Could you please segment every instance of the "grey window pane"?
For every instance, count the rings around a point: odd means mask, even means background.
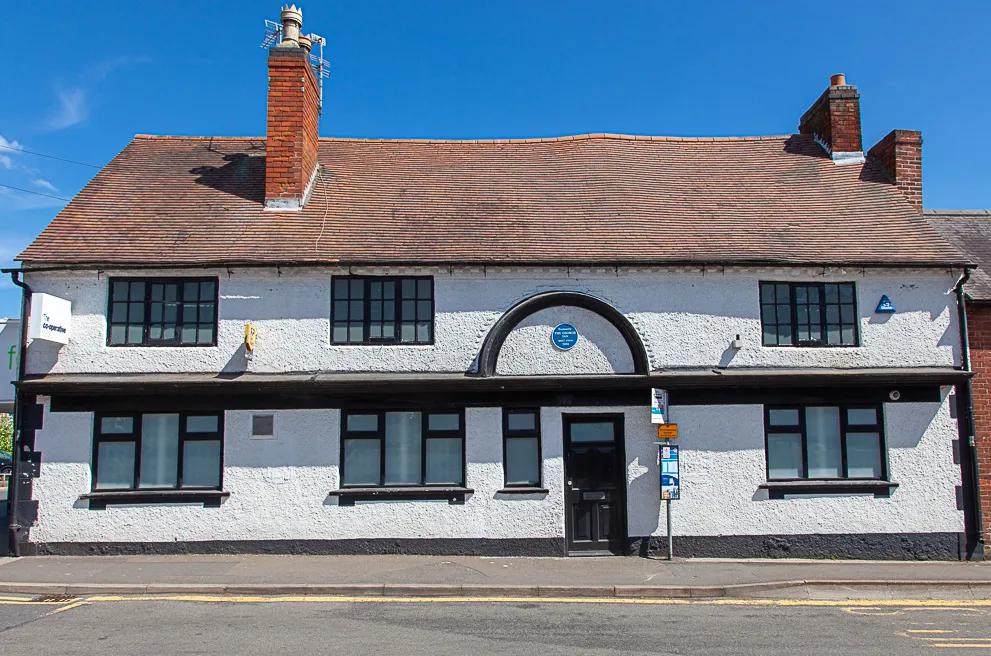
[[[186,429],[187,433],[211,433],[219,431],[219,417],[216,415],[207,415],[205,416],[187,416]]]
[[[132,282],[130,288],[130,300],[135,301],[143,301],[145,296],[145,282]]]
[[[347,416],[346,425],[346,431],[374,432],[378,430],[378,415],[371,414],[369,415],[351,414]]]
[[[348,341],[352,343],[359,343],[364,341],[364,328],[362,324],[349,324],[349,337]]]
[[[431,317],[431,301],[417,301],[417,318],[421,320],[429,320]]]
[[[611,422],[595,422],[593,423],[573,423],[570,427],[570,436],[572,442],[610,442],[615,440],[615,425]]]
[[[169,302],[164,304],[164,321],[167,323],[177,323],[178,311],[179,304]]]
[[[818,303],[820,299],[819,288],[815,286],[807,286],[808,303]]]
[[[763,283],[761,286],[761,295],[763,303],[769,303],[773,304],[775,299],[774,291],[775,285],[767,283]]]
[[[847,433],[847,453],[848,477],[863,477],[880,478],[881,472],[880,437],[878,433]]]
[[[181,342],[184,344],[194,344],[196,341],[197,326],[193,325],[183,325],[181,333]]]
[[[333,318],[336,320],[348,320],[348,302],[346,301],[336,300],[333,305]]]
[[[772,305],[768,305],[764,304],[766,305],[762,305],[761,312],[761,317],[763,322],[768,323],[776,323],[776,306]]]
[[[167,284],[164,289],[166,301],[174,302],[178,300],[178,284]]]
[[[212,344],[214,340],[214,331],[212,326],[202,326],[198,328],[197,344]]]
[[[799,425],[799,409],[769,409],[769,423],[773,426],[795,426]]]
[[[418,298],[423,299],[429,299],[431,296],[431,280],[417,280],[417,294]]]
[[[781,434],[773,433],[767,435],[768,479],[804,478],[804,473],[802,459],[801,434]]]
[[[348,280],[340,278],[333,279],[333,299],[346,299],[348,295]]]
[[[407,299],[411,298],[415,298],[416,293],[415,290],[415,281],[411,279],[404,279],[401,281],[402,293],[402,297]]]
[[[184,442],[183,467],[183,487],[219,487],[221,470],[221,444],[219,440],[192,440]]]
[[[363,299],[364,295],[364,279],[352,279],[350,282],[350,299]]]
[[[877,424],[877,413],[875,408],[852,408],[847,410],[847,419],[849,424],[860,425],[873,425]]]
[[[536,412],[515,412],[507,414],[507,426],[509,431],[532,431],[536,430]]]
[[[803,286],[797,286],[795,289],[796,302],[801,304],[807,302],[808,296],[807,287]]]
[[[135,442],[103,442],[98,445],[97,456],[97,479],[95,485],[96,489],[134,488]]]
[[[841,334],[840,325],[828,325],[826,333],[827,337],[827,344],[841,344]]]
[[[337,342],[347,342],[348,329],[346,324],[336,324],[333,326],[332,337],[332,341]]]
[[[164,300],[164,285],[160,284],[152,284],[150,296],[151,300],[156,301],[160,301]]]
[[[369,329],[369,339],[377,339],[382,337],[382,324],[370,324]]]
[[[370,321],[382,321],[382,302],[371,303],[370,310]]]
[[[119,324],[111,326],[111,344],[121,344],[125,343],[127,325]]]
[[[144,319],[144,303],[138,302],[133,302],[129,304],[128,320],[133,323],[136,322],[141,323]]]
[[[808,469],[808,477],[813,478],[824,478],[839,477],[841,473],[840,419],[838,407],[807,407],[806,412],[806,422]]]
[[[830,305],[826,307],[826,319],[827,323],[839,323],[840,319],[839,318],[840,314],[839,310],[839,306],[835,305]]]
[[[168,340],[174,340],[176,336],[176,326],[173,324],[166,324],[163,329],[162,338]]]
[[[402,313],[403,319],[408,320],[415,320],[416,318],[415,309],[416,311],[416,305],[415,301],[402,301]]]
[[[382,295],[382,281],[372,281],[369,285],[369,291],[371,299],[381,299]]]
[[[124,301],[128,300],[128,291],[129,287],[127,282],[114,282],[112,288],[112,298],[116,301]]]
[[[384,283],[383,292],[384,298],[389,299],[395,298],[396,292],[396,286],[394,281],[387,281]]]
[[[120,302],[115,302],[112,306],[111,321],[116,322],[127,322],[127,314],[128,304]]]
[[[411,322],[403,322],[401,326],[401,341],[406,342],[411,342],[415,341],[415,324]]]
[[[177,483],[179,420],[179,414],[145,414],[142,419],[141,462],[140,467],[140,487],[175,487]]]
[[[131,325],[127,327],[127,343],[132,344],[140,344],[143,340],[143,325]]]
[[[774,325],[768,325],[763,327],[763,343],[767,345],[773,345],[777,344],[777,331]]]
[[[777,323],[782,324],[790,324],[791,320],[790,311],[790,306],[777,306]]]
[[[382,325],[382,338],[395,339],[395,325],[391,323]]]
[[[158,339],[162,339],[162,325],[153,325],[149,327],[148,334],[149,338],[154,340]]]
[[[387,301],[383,303],[383,318],[388,321],[395,321],[395,301]]]
[[[199,322],[212,322],[214,319],[214,307],[215,307],[213,303],[205,303],[200,305],[199,314]]]
[[[183,286],[183,300],[187,302],[193,301],[197,301],[199,297],[199,282],[185,282]]]
[[[163,303],[152,303],[150,309],[150,318],[151,322],[159,323],[163,321]]]
[[[428,430],[433,431],[458,431],[460,428],[460,415],[456,414],[430,414],[428,417]]]
[[[420,322],[417,326],[417,341],[425,343],[431,341],[430,327],[431,327],[430,323],[424,322]]]
[[[778,343],[781,345],[793,345],[792,327],[789,325],[781,325],[778,330]]]
[[[850,284],[844,284],[840,286],[840,301],[844,303],[852,303],[854,300],[854,285]]]
[[[422,418],[419,412],[400,413],[393,412],[385,414],[385,484],[419,484],[421,480],[421,434]]]
[[[194,303],[185,303],[183,306],[183,321],[189,323],[194,323],[198,321],[198,305]]]
[[[343,481],[344,485],[378,485],[380,481],[380,441],[376,439],[346,439],[344,446]]]
[[[128,434],[134,432],[134,421],[133,417],[105,417],[101,419],[100,432],[104,434]]]
[[[538,454],[538,440],[535,436],[526,438],[506,438],[506,484],[525,484],[540,485],[540,464]]]
[[[353,321],[361,321],[364,317],[364,301],[350,301],[349,306],[349,319]]]
[[[826,303],[837,303],[839,299],[838,288],[837,284],[827,284],[824,286],[825,298]]]
[[[215,299],[215,282],[204,282],[200,284],[200,300],[211,301]]]
[[[272,414],[254,414],[252,417],[252,436],[267,437],[275,436],[275,416]]]
[[[426,483],[431,484],[461,484],[463,477],[462,441],[458,438],[431,438],[426,441]]]
[[[844,305],[840,307],[840,311],[841,321],[844,323],[854,323],[854,309],[852,305]]]
[[[790,302],[790,289],[788,284],[778,284],[776,292],[776,303],[786,303]]]
[[[855,344],[856,340],[855,333],[855,328],[852,326],[844,326],[841,330],[841,343],[846,345],[850,345]]]

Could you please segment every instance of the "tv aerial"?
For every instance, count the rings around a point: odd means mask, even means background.
[[[308,52],[309,61],[318,82],[319,95],[318,110],[322,115],[323,101],[323,80],[330,77],[330,62],[324,58],[324,51],[327,41],[323,36],[312,33],[307,35],[299,35],[302,42],[309,41],[310,47],[301,46]],[[265,36],[260,46],[262,48],[268,48],[282,43],[284,35],[284,28],[281,23],[265,19]]]

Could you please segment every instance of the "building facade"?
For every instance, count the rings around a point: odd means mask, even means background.
[[[536,140],[468,142],[319,139],[316,130],[319,94],[294,11],[288,11],[284,40],[269,53],[269,120],[266,138],[136,137],[20,256],[25,294],[72,304],[67,342],[36,339],[29,344],[20,392],[20,462],[15,541],[22,553],[276,552],[280,553],[647,554],[666,549],[658,432],[650,409],[657,390],[666,390],[666,420],[678,429],[680,493],[670,515],[676,553],[699,556],[792,556],[956,559],[973,554],[976,543],[954,386],[965,383],[955,287],[969,264],[922,219],[919,133],[895,131],[864,155],[857,90],[837,77],[805,115],[796,135],[709,140],[601,135]]]

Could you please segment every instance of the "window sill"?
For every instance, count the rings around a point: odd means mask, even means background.
[[[361,487],[343,488],[331,491],[328,496],[337,497],[341,506],[353,506],[356,501],[417,499],[422,500],[448,500],[450,505],[457,505],[464,504],[466,496],[474,493],[473,489],[465,487],[455,486],[453,487]]]
[[[501,489],[496,492],[499,494],[517,495],[528,494],[548,494],[550,490],[540,487],[523,486],[519,487],[509,487]]]
[[[899,484],[891,481],[883,480],[796,480],[794,481],[769,481],[761,484],[757,488],[768,490],[770,499],[782,499],[785,495],[858,493],[873,492],[876,497],[888,497]]]
[[[188,503],[202,503],[204,507],[219,507],[222,500],[230,496],[230,492],[221,490],[146,490],[144,491],[97,491],[80,495],[79,500],[89,501],[89,509],[105,509],[108,504]]]

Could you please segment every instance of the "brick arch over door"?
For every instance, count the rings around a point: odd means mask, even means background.
[[[629,320],[613,306],[600,299],[585,293],[569,291],[553,291],[540,293],[523,300],[511,308],[499,319],[486,336],[478,360],[478,375],[485,377],[495,376],[497,363],[503,344],[513,329],[528,317],[542,310],[555,307],[568,306],[581,308],[592,312],[602,317],[618,330],[628,346],[633,362],[633,374],[638,375],[648,375],[650,367],[646,350],[636,330]]]

